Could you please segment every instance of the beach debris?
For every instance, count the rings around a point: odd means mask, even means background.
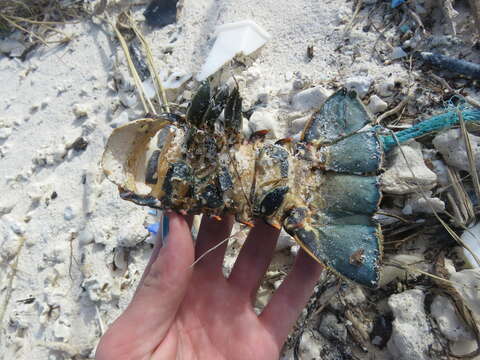
[[[131,41],[128,47],[131,55],[132,62],[139,76],[141,81],[144,81],[152,76],[150,72],[149,67],[145,60],[145,57],[142,52],[140,45],[137,41]]]
[[[388,104],[379,97],[376,95],[372,95],[370,98],[369,103],[367,107],[373,115],[374,114],[381,113],[388,109]]]
[[[89,112],[91,111],[91,108],[89,104],[84,104],[76,103],[78,104],[74,104],[72,110],[77,119],[85,117],[87,117]]]
[[[333,313],[327,312],[322,318],[319,325],[319,331],[325,338],[330,339],[334,339],[340,342],[345,342],[347,335],[347,329],[344,321],[339,321],[337,317]]]
[[[161,28],[176,22],[177,12],[177,6],[178,0],[152,0],[143,14],[148,25],[154,28]]]
[[[70,149],[72,149],[76,151],[85,151],[88,145],[88,140],[83,137],[79,137],[70,145],[66,146],[67,150]]]
[[[362,98],[369,92],[370,87],[373,83],[373,79],[367,76],[353,76],[349,78],[348,78],[345,83],[345,87],[349,90],[355,90],[355,91],[361,99]]]
[[[388,300],[388,304],[394,315],[392,334],[387,344],[387,348],[392,356],[399,360],[409,360],[413,359],[424,360],[430,360],[429,351],[434,343],[434,338],[424,308],[425,294],[419,289],[412,289],[390,296]]]
[[[381,177],[384,192],[394,194],[408,194],[432,189],[436,184],[437,177],[435,173],[430,170],[426,165],[423,158],[421,144],[415,141],[411,141],[406,144],[396,148],[386,156],[386,164],[387,170]]]
[[[396,84],[395,79],[391,78],[389,78],[376,82],[374,86],[375,91],[379,96],[383,97],[387,97],[392,96],[395,92]]]
[[[297,111],[306,112],[312,110],[318,110],[326,99],[331,95],[327,90],[320,86],[317,86],[301,91],[294,95],[292,99],[292,105],[293,109]]]
[[[468,156],[466,149],[464,138],[460,129],[450,129],[435,136],[432,142],[436,149],[441,153],[443,158],[448,165],[464,171],[470,172],[470,168]],[[473,154],[475,161],[476,168],[480,170],[480,138],[471,134],[467,134],[472,146]]]
[[[64,210],[64,219],[68,221],[72,220],[75,216],[75,213],[71,206],[67,206]]]
[[[417,278],[419,273],[411,272],[403,268],[412,265],[418,267],[421,263],[425,261],[424,257],[420,254],[396,254],[388,259],[388,262],[393,264],[391,265],[386,265],[382,267],[382,270],[380,283],[380,287],[384,287],[390,283],[395,280],[404,281]],[[402,267],[396,266],[396,265],[401,263]]]
[[[419,123],[407,129],[397,132],[394,137],[393,135],[386,135],[382,136],[382,140],[384,151],[387,152],[394,148],[399,143],[401,144],[419,137],[436,132],[445,131],[454,126],[459,125],[459,117],[457,111],[448,111],[450,112],[443,113],[422,121]],[[461,111],[461,115],[465,124],[470,123],[480,122],[480,109],[469,109]]]
[[[465,323],[463,319],[459,317],[454,303],[448,297],[441,295],[437,295],[433,300],[430,309],[430,313],[437,323],[442,334],[450,341],[457,341],[474,340],[475,338],[471,330]]]
[[[406,215],[410,215],[422,213],[427,214],[433,214],[434,212],[441,213],[445,211],[445,204],[442,200],[437,197],[432,196],[431,191],[426,191],[422,194],[410,194],[407,198],[404,207],[401,212]]]
[[[164,215],[162,221],[157,222],[150,224],[146,227],[147,230],[154,235],[158,235],[161,226],[163,230],[163,237],[167,237],[169,230],[168,217]]]
[[[453,0],[442,0],[442,9],[446,17],[451,29],[450,28],[451,32],[455,37],[457,35],[456,26],[454,19],[456,17],[460,14],[453,7]]]
[[[402,48],[403,47],[398,46],[393,48],[391,54],[391,58],[392,60],[396,60],[404,57],[408,55],[407,54]]]
[[[392,319],[383,315],[378,315],[375,319],[373,323],[373,327],[370,335],[370,339],[372,344],[377,346],[382,349],[387,345],[387,343],[391,336],[392,330]]]
[[[7,140],[12,133],[13,131],[11,127],[10,127],[4,126],[6,127],[0,127],[0,140]]]
[[[395,8],[399,6],[404,3],[405,3],[406,0],[392,0],[391,3],[391,8]]]
[[[192,75],[193,74],[183,71],[174,71],[163,83],[164,90],[165,89],[177,89],[181,87],[185,82],[191,79]]]
[[[480,35],[480,0],[470,0],[468,1],[471,9],[471,12],[474,18],[475,23],[475,27],[474,27],[477,33],[477,35]]]
[[[419,52],[418,54],[421,59],[426,63],[433,66],[441,69],[446,70],[455,74],[460,74],[472,79],[476,80],[480,80],[480,64],[478,64],[464,60],[452,58],[452,57],[436,53],[430,52]]]
[[[8,38],[4,39],[0,39],[0,53],[13,57],[21,57],[26,49],[26,46],[22,43],[17,40]]]
[[[196,77],[197,81],[202,81],[217,71],[226,63],[231,60],[237,55],[241,54],[245,55],[249,55],[264,45],[270,36],[264,29],[251,20],[238,21],[240,22],[223,24],[217,27],[215,32],[216,38],[215,42],[200,72]]]
[[[276,246],[276,251],[281,251],[290,247],[296,244],[293,238],[287,233],[282,229],[278,238]]]
[[[248,123],[253,133],[254,132],[264,130],[268,130],[267,137],[272,138],[276,138],[280,134],[279,123],[277,117],[277,113],[272,109],[258,108],[260,109],[255,110],[251,116]]]
[[[469,228],[464,231],[461,237],[463,243],[471,250],[475,253],[478,258],[480,258],[480,223],[478,223],[473,226]],[[473,256],[470,251],[463,247],[462,249],[465,257],[471,266],[475,268],[480,268],[480,266],[477,262]]]
[[[480,284],[480,267],[473,269],[468,269],[453,273],[450,277],[451,282],[452,280],[454,288],[457,290],[477,321],[480,319],[480,290],[478,285]]]
[[[310,60],[312,60],[314,56],[314,46],[312,45],[308,45],[307,48],[307,58]]]

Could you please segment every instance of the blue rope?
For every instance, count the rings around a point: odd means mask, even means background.
[[[420,137],[429,133],[441,131],[459,124],[459,119],[456,111],[452,111],[438,115],[423,121],[407,129],[394,133],[399,143],[403,143],[409,140]],[[465,122],[480,122],[480,109],[473,110],[471,109],[462,111],[463,118]],[[382,135],[380,138],[383,144],[383,148],[385,152],[392,150],[397,144],[397,142],[392,135]]]

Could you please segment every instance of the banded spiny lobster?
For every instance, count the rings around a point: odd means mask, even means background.
[[[381,198],[378,174],[382,163],[383,153],[390,150],[398,143],[455,125],[460,121],[459,112],[444,113],[393,135],[377,135],[377,128],[361,131],[365,126],[371,123],[371,117],[355,93],[341,89],[328,98],[306,125],[298,143],[284,138],[274,143],[265,141],[265,131],[256,132],[247,140],[242,135],[242,101],[237,88],[229,91],[225,86],[212,94],[209,82],[203,82],[183,117],[169,113],[137,120],[115,129],[108,141],[103,158],[103,167],[108,178],[119,186],[121,197],[141,205],[162,209],[170,209],[186,214],[203,214],[219,218],[224,213],[234,214],[237,221],[249,225],[254,217],[261,217],[269,224],[278,228],[283,227],[301,246],[314,259],[346,278],[369,287],[377,287],[379,280],[379,268],[382,256],[382,237],[380,228],[373,219]],[[480,110],[464,110],[461,115],[466,122],[480,122]]]

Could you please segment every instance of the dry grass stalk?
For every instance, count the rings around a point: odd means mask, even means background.
[[[164,89],[160,78],[156,69],[154,65],[153,56],[150,48],[148,43],[143,35],[137,26],[135,20],[129,15],[127,15],[131,26],[134,32],[141,42],[144,48],[147,58],[147,62],[150,73],[153,75],[154,83],[156,87],[156,92],[157,100],[159,104],[163,104],[164,111],[168,113],[170,111],[168,103]]]
[[[407,94],[401,101],[397,106],[392,109],[385,112],[378,117],[376,121],[376,125],[380,125],[382,121],[388,117],[398,113],[407,105],[412,96],[412,92],[410,89]]]
[[[117,37],[119,41],[125,56],[130,73],[133,78],[141,101],[144,108],[145,113],[151,113],[156,114],[155,109],[153,105],[150,101],[145,95],[145,90],[142,83],[139,75],[133,63],[129,49],[126,41],[116,25],[112,23],[110,24],[114,30]]]
[[[480,329],[476,321],[472,311],[468,304],[464,300],[462,296],[455,286],[461,285],[450,281],[445,281],[448,277],[448,272],[445,266],[445,256],[443,252],[441,252],[436,261],[434,266],[435,272],[438,276],[433,279],[434,281],[453,302],[459,315],[470,328],[473,332],[475,336],[477,344],[477,349],[471,353],[460,356],[450,353],[451,357],[456,358],[472,358],[477,356],[480,352]]]
[[[423,190],[416,190],[416,193],[422,197],[428,205],[436,218],[442,225],[445,229],[457,242],[459,244],[472,254],[472,256],[480,266],[480,259],[477,255],[471,248],[471,247],[466,244],[455,232],[438,214],[429,201]],[[395,134],[391,130],[391,133],[403,157],[412,176],[418,185],[415,174],[412,169],[404,152]],[[456,220],[450,214],[446,213],[452,220]]]
[[[71,39],[59,30],[54,28],[55,25],[64,24],[80,18],[84,15],[83,4],[83,0],[72,0],[68,1],[56,0],[0,0],[0,32],[4,32],[8,33],[15,29],[19,30],[28,35],[27,41],[32,42],[38,41],[44,44],[48,43],[47,39],[51,32],[64,35],[63,39],[54,42],[64,42]]]
[[[474,157],[471,143],[461,111],[457,110],[457,115],[460,121],[459,121],[466,148],[470,171],[469,171],[472,178],[474,188],[477,199],[480,199],[480,183],[478,173],[476,166],[475,158]]]
[[[457,224],[463,227],[468,224],[475,220],[475,214],[474,210],[473,205],[462,183],[458,170],[452,169],[451,167],[447,167],[447,172],[448,176],[455,199],[451,193],[448,193],[447,196],[457,219]]]

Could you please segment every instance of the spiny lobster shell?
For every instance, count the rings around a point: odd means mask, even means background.
[[[121,197],[141,205],[193,214],[220,216],[225,213],[233,214],[241,223],[250,224],[253,217],[259,217],[277,228],[283,227],[313,258],[348,279],[369,287],[378,286],[382,248],[380,227],[372,220],[382,197],[377,176],[383,159],[382,147],[374,130],[358,131],[371,122],[371,117],[355,93],[341,89],[327,99],[320,109],[307,124],[298,143],[283,138],[275,143],[265,141],[265,132],[257,132],[248,140],[241,135],[242,122],[241,101],[238,89],[230,91],[225,87],[212,94],[209,83],[204,81],[192,101],[185,117],[169,114],[136,120],[114,130],[108,141],[102,163],[107,177],[119,187]]]

